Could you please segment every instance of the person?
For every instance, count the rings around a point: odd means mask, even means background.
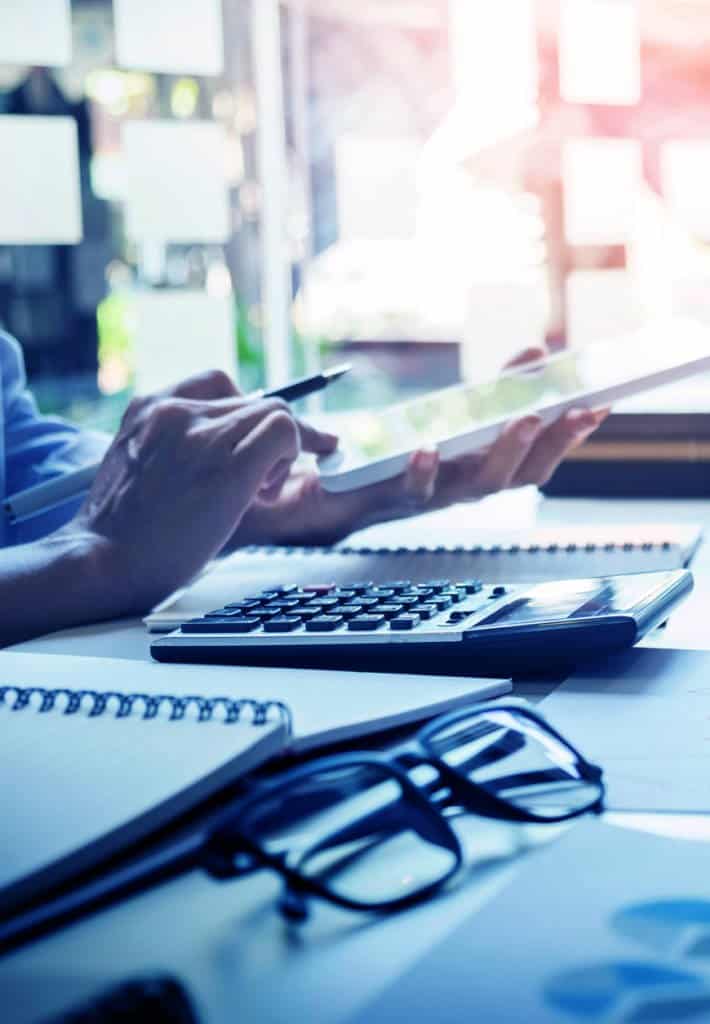
[[[112,442],[40,413],[27,387],[19,344],[0,332],[0,380],[2,427],[0,435],[0,485],[5,496],[104,456],[95,481],[83,504],[66,505],[14,526],[4,521],[0,530],[0,643],[5,645],[65,627],[144,612],[187,581],[220,552],[249,543],[328,544],[363,526],[481,497],[504,488],[545,482],[568,452],[583,441],[597,426],[604,414],[576,409],[545,430],[535,415],[511,424],[488,450],[441,462],[435,451],[418,451],[402,476],[346,494],[328,494],[319,485],[317,473],[293,465],[302,451],[318,454],[332,452],[338,439],[297,419],[286,404],[276,399],[245,400],[226,374],[214,371],[194,377],[165,392],[132,401]],[[530,350],[520,357],[521,363],[540,354]]]

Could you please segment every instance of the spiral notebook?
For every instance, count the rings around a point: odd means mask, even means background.
[[[341,586],[364,579],[380,583],[402,578],[417,582],[443,578],[455,580],[478,578],[487,583],[513,583],[582,578],[674,569],[686,566],[701,543],[702,529],[695,525],[637,524],[604,526],[552,527],[521,531],[468,530],[465,544],[458,544],[445,537],[435,546],[399,547],[387,546],[369,547],[342,545],[326,548],[248,547],[214,564],[192,584],[155,608],[144,620],[150,632],[168,632],[186,621],[274,585],[332,583]]]
[[[2,652],[0,658],[0,816],[3,838],[0,860],[0,920],[19,906],[59,887],[189,812],[276,754],[307,750],[435,715],[473,701],[510,691],[510,681],[340,673],[159,665],[121,660]]]

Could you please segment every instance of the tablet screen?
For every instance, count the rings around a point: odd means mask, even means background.
[[[660,338],[657,330],[560,353],[524,371],[507,372],[494,379],[475,385],[462,385],[436,392],[381,410],[362,411],[346,415],[336,426],[343,449],[349,453],[349,464],[377,460],[425,446],[493,424],[518,418],[532,412],[628,382],[709,356],[710,344],[705,332],[692,325],[691,332],[674,325],[674,337]]]

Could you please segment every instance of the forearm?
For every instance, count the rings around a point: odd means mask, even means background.
[[[120,599],[112,590],[112,580],[106,573],[106,566],[100,540],[82,532],[60,531],[34,543],[7,548],[0,552],[0,645],[5,646],[60,629],[109,618],[121,613]]]

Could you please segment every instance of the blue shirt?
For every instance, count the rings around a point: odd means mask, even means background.
[[[32,395],[27,391],[25,371],[20,348],[14,339],[0,330],[0,494],[4,497],[102,458],[109,440],[101,434],[84,431],[58,418],[40,415]],[[17,525],[10,525],[0,512],[0,547],[33,540],[52,532],[71,519],[82,501],[77,499]]]

